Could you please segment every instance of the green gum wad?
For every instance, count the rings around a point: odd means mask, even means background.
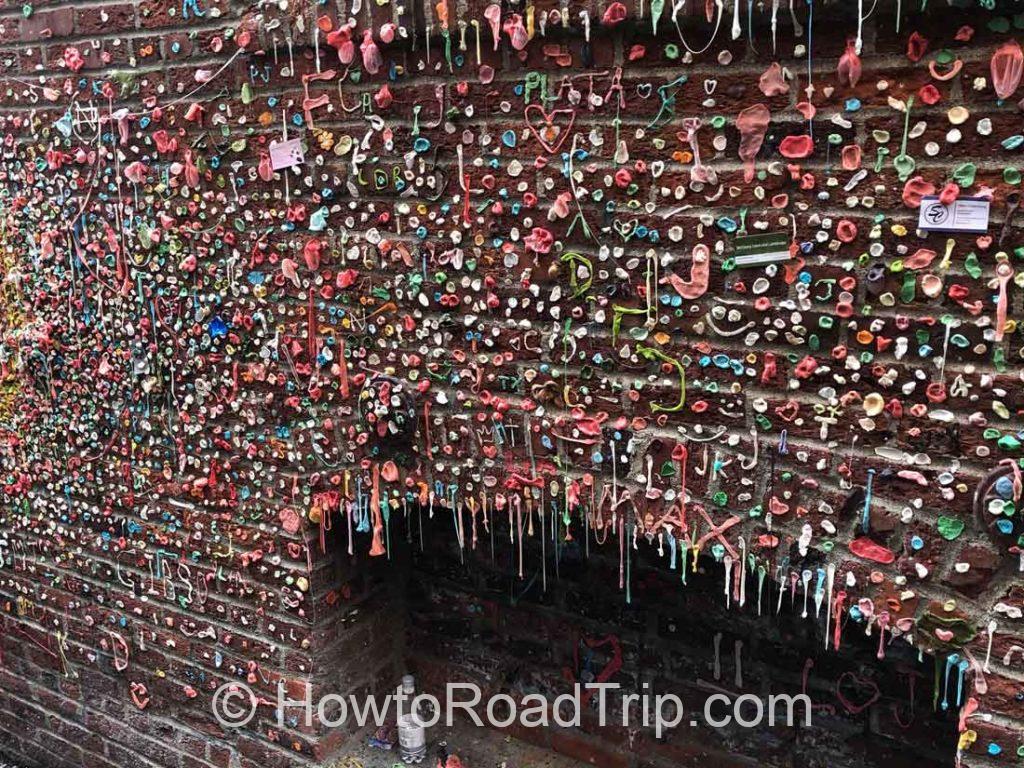
[[[990,31],[1001,34],[1010,31],[1010,20],[1002,16],[992,18],[988,23],[987,27]]]
[[[900,292],[900,297],[903,302],[908,303],[912,302],[916,295],[916,287],[917,279],[915,274],[908,272],[904,276],[903,283]]]
[[[965,529],[965,522],[957,518],[946,516],[939,516],[937,523],[937,528],[939,533],[942,538],[951,541],[959,537]]]
[[[975,180],[977,168],[975,164],[968,162],[957,167],[954,171],[952,175],[953,180],[961,187],[969,187],[973,185]]]
[[[900,181],[906,181],[916,168],[916,161],[908,155],[901,154],[893,159],[893,164],[897,172]]]
[[[983,272],[977,256],[974,252],[969,252],[965,258],[964,265],[965,271],[974,279],[980,278]]]
[[[992,362],[997,371],[1001,373],[1006,371],[1007,367],[1005,359],[1005,353],[1003,349],[998,347],[993,349]]]
[[[997,444],[1001,449],[1009,451],[1015,451],[1021,449],[1021,444],[1019,440],[1012,435],[1004,435],[997,440]]]

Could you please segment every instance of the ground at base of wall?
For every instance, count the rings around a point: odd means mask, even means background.
[[[426,758],[419,765],[425,768],[436,768],[439,748],[443,742],[450,753],[458,756],[464,768],[581,768],[590,764],[577,761],[487,728],[478,728],[471,725],[458,725],[450,729],[436,728],[431,730],[427,739],[428,749]],[[327,764],[324,768],[390,768],[401,761],[396,747],[391,750],[382,750],[367,745],[358,751],[342,756]]]
[[[587,763],[579,762],[486,728],[476,728],[470,725],[461,725],[451,729],[433,729],[429,736],[427,757],[419,764],[424,768],[436,768],[439,749],[443,743],[450,753],[458,756],[464,768],[583,768]],[[390,768],[402,764],[397,749],[387,750],[367,746],[324,763],[323,768]],[[0,753],[0,768],[29,768],[24,764],[15,762]]]

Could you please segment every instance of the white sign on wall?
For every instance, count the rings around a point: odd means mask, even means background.
[[[978,198],[960,198],[950,205],[943,205],[937,196],[927,196],[922,198],[919,214],[918,229],[925,231],[978,233],[987,232],[989,223],[990,200]]]

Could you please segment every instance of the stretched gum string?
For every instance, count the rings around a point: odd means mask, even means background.
[[[1004,264],[998,269],[999,293],[997,304],[995,338],[995,342],[1001,342],[1004,336],[1008,306],[1008,294],[1007,287],[1009,282],[1013,275],[1012,268]]]
[[[755,159],[763,144],[764,137],[770,120],[770,112],[764,104],[757,104],[743,110],[739,115],[736,123],[741,135],[738,153],[740,158],[744,163],[744,174],[746,182],[749,183],[753,180]]]

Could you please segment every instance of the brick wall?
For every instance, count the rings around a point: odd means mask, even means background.
[[[0,119],[3,128],[2,347],[3,508],[0,512],[0,712],[5,751],[47,765],[288,765],[339,753],[348,732],[273,726],[265,707],[250,728],[224,731],[211,717],[211,697],[224,681],[250,681],[265,696],[277,680],[334,691],[372,690],[396,678],[403,655],[402,561],[409,549],[449,547],[455,531],[418,526],[430,509],[462,533],[464,562],[493,523],[501,556],[516,559],[524,529],[523,581],[542,561],[563,622],[575,602],[553,547],[537,553],[542,530],[594,550],[608,591],[583,590],[610,611],[595,626],[615,625],[625,595],[643,595],[635,571],[617,581],[619,552],[670,578],[670,551],[700,553],[711,580],[733,578],[730,613],[707,610],[705,634],[756,625],[737,598],[762,573],[825,605],[802,633],[831,614],[842,638],[864,632],[929,653],[941,672],[967,660],[955,755],[971,765],[1020,760],[1020,423],[1018,238],[1017,4],[944,3],[780,3],[773,40],[772,3],[672,6],[364,2],[96,1],[0,3]],[[920,196],[991,199],[987,232],[918,232]],[[419,597],[480,594],[480,583],[446,588],[424,560]],[[636,617],[623,643],[658,635],[649,618]],[[633,664],[631,674],[687,675],[656,662]],[[414,608],[414,637],[432,618]]]

